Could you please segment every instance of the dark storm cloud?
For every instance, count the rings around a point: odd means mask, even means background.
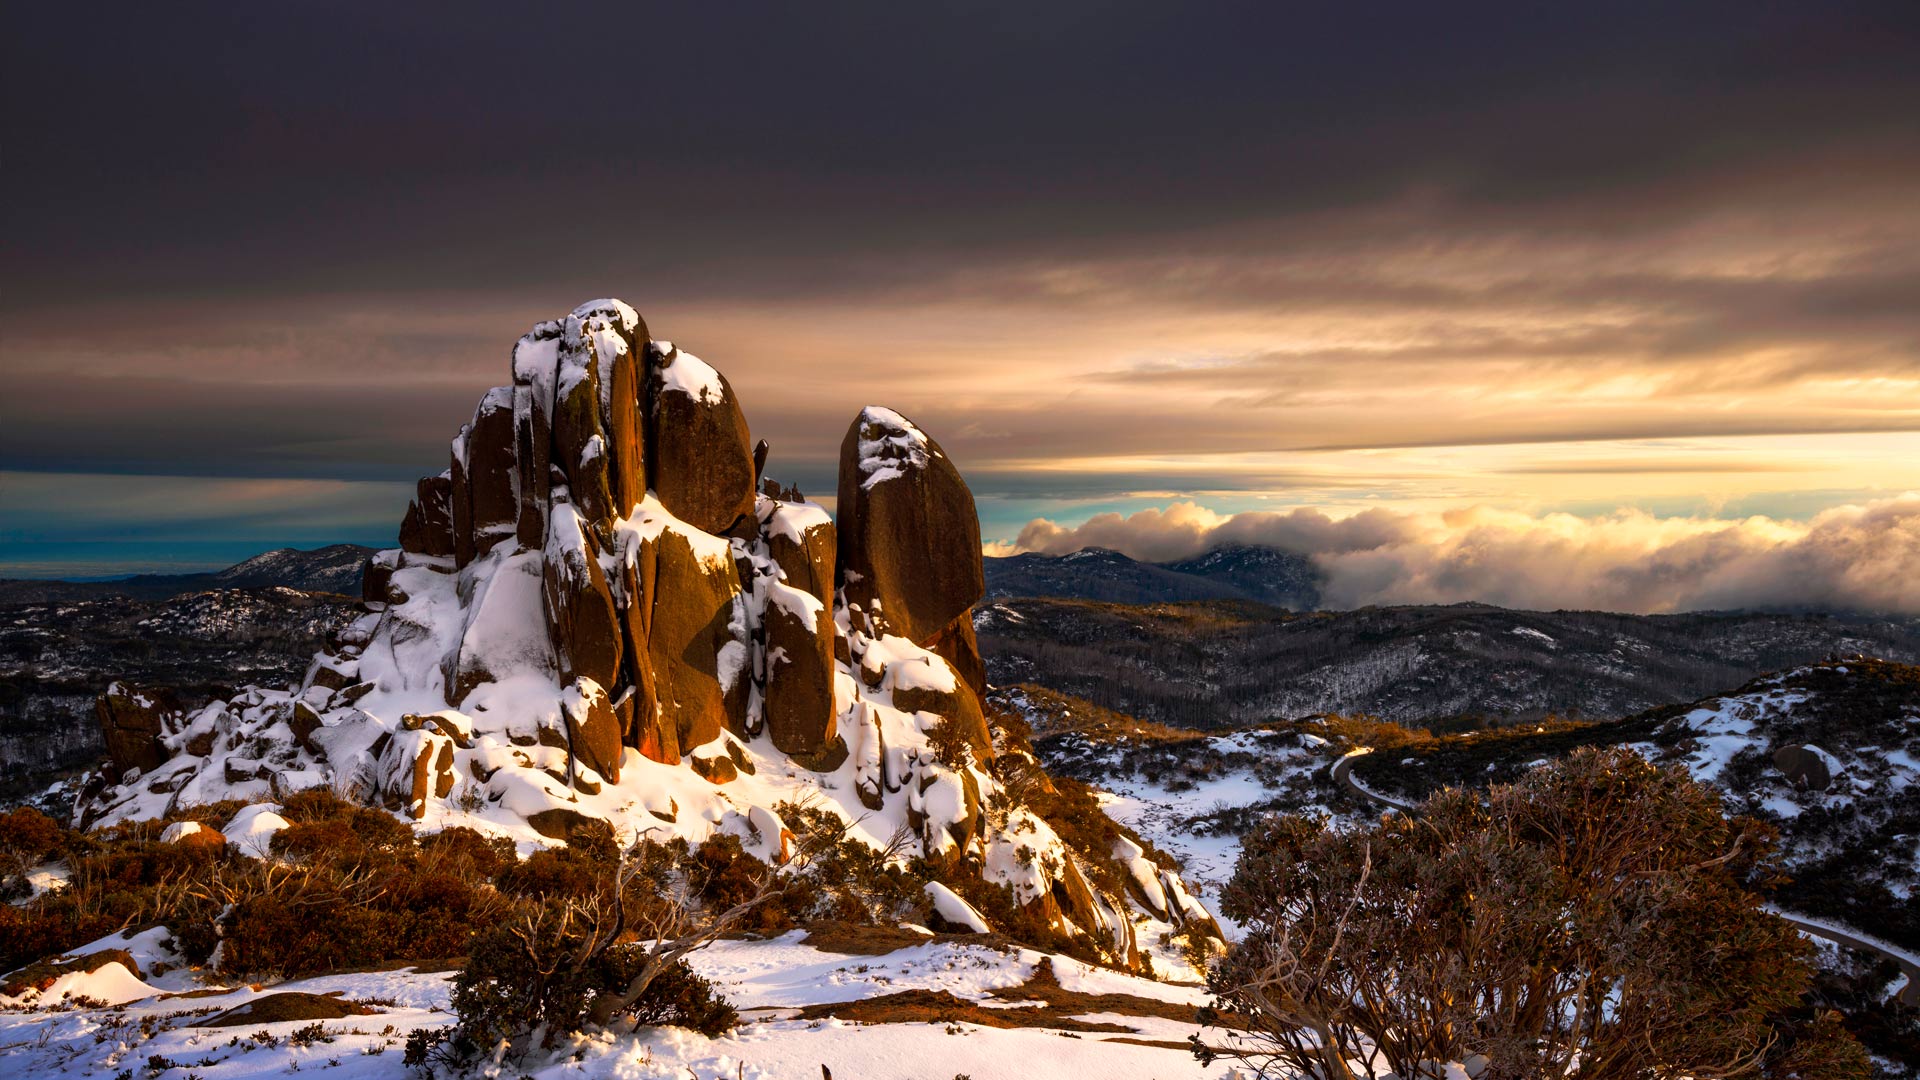
[[[1785,152],[1823,156],[1905,131],[1915,104],[1914,18],[1909,5],[1566,5],[1321,7],[1065,3],[941,9],[933,5],[574,6],[412,5],[15,6],[6,38],[8,265],[17,298],[80,300],[72,291],[282,290],[333,286],[520,285],[562,278],[674,280],[683,269],[697,288],[831,288],[834,258],[861,251],[1128,243],[1141,232],[1370,201],[1424,181],[1445,184],[1467,202],[1512,207],[1653,187],[1663,201],[1718,187],[1703,177],[1768,165]],[[739,255],[824,255],[826,275],[741,271]]]
[[[528,323],[613,292],[729,373],[782,476],[825,493],[846,419],[870,401],[897,406],[936,432],[986,498],[1085,500],[1136,492],[1306,492],[1362,484],[1398,496],[1448,470],[1297,457],[1337,449],[1920,429],[1920,63],[1920,11],[1909,3],[1556,5],[900,5],[296,5],[13,6],[1,35],[0,248],[0,471],[392,482],[440,467],[448,439]],[[1782,476],[1792,470],[1721,449],[1724,476]],[[1503,459],[1475,480],[1482,495],[1532,468]]]

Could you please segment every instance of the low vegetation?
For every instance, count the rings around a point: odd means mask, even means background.
[[[1251,1028],[1226,1046],[1269,1076],[1351,1078],[1424,1075],[1432,1062],[1474,1062],[1483,1078],[1578,1076],[1583,1080],[1674,1075],[1837,1079],[1868,1076],[1868,1058],[1832,1010],[1808,1007],[1811,948],[1786,924],[1765,913],[1748,885],[1763,884],[1775,871],[1771,830],[1762,823],[1724,817],[1718,794],[1678,771],[1656,769],[1628,750],[1583,750],[1482,797],[1453,790],[1430,796],[1417,816],[1391,816],[1361,828],[1330,829],[1317,819],[1281,817],[1250,837],[1221,907],[1249,930],[1211,976],[1220,1005]]]

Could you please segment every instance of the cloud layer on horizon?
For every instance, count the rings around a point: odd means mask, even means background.
[[[1337,518],[1313,508],[1220,515],[1189,501],[1127,515],[1101,513],[1072,529],[1038,518],[991,555],[1028,551],[1057,555],[1102,546],[1145,561],[1169,561],[1228,545],[1264,545],[1310,556],[1323,577],[1323,605],[1333,609],[1392,604],[1440,604],[1473,601],[1526,609],[1589,609],[1646,613],[1730,609],[1815,610],[1920,615],[1920,494],[1905,495],[1827,510],[1807,520],[1660,518],[1633,509],[1591,518],[1561,513],[1535,515],[1480,506],[1426,514],[1378,508]]]

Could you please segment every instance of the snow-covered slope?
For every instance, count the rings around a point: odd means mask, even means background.
[[[785,1080],[829,1075],[847,1080],[941,1080],[962,1074],[975,1080],[1072,1080],[1092,1076],[1226,1079],[1232,1069],[1195,1062],[1185,1040],[1200,1029],[1190,1019],[1204,994],[1040,953],[941,939],[876,955],[854,955],[811,945],[799,931],[770,941],[724,941],[693,957],[693,964],[740,1008],[744,1026],[716,1040],[674,1027],[579,1036],[549,1054],[519,1064],[515,1072],[546,1080],[688,1080]],[[399,1080],[414,1074],[401,1062],[407,1034],[451,1023],[448,974],[410,970],[333,975],[264,987],[203,988],[190,997],[166,996],[177,977],[143,977],[111,962],[13,1008],[0,1008],[0,1076],[114,1077],[122,1072],[219,1080],[310,1072],[341,1080]],[[333,1019],[247,1022],[287,994],[330,996],[357,1013]],[[129,942],[115,935],[86,949],[128,948],[144,972],[167,959],[151,933]]]

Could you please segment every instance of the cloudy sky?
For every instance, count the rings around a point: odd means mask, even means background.
[[[197,5],[9,8],[1,37],[0,574],[75,574],[228,563],[269,545],[391,541],[412,477],[441,468],[447,440],[528,324],[609,293],[633,301],[653,328],[725,369],[774,452],[770,472],[825,494],[844,425],[867,402],[896,406],[934,434],[970,476],[995,550],[1104,544],[1163,558],[1239,537],[1289,543],[1322,559],[1343,602],[1467,599],[1659,609],[1751,603],[1920,607],[1877,577],[1919,571],[1920,361],[1920,11],[1910,3],[1747,3],[1682,5],[1186,4],[708,5],[703,15],[636,5]],[[1295,527],[1318,520],[1351,535],[1315,548]]]

